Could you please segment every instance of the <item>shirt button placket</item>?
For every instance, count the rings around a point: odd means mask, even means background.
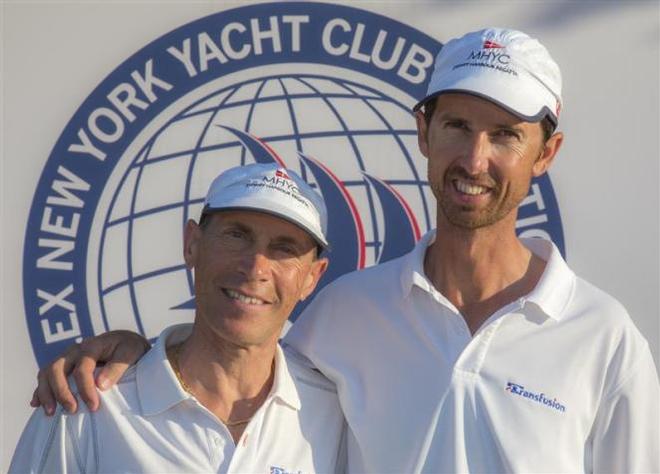
[[[486,329],[477,333],[474,338],[474,352],[471,356],[469,371],[476,374],[480,372],[491,342],[497,329],[502,322],[502,318],[500,318],[490,323]]]
[[[209,436],[210,458],[211,466],[218,466],[227,462],[227,459],[231,459],[232,454],[232,443],[228,444],[220,433],[214,431],[210,431]]]
[[[217,433],[213,433],[210,435],[211,447],[211,461],[213,464],[217,463],[220,457],[221,449],[221,441],[219,436]]]

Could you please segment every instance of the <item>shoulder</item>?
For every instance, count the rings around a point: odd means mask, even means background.
[[[648,343],[633,321],[623,304],[614,297],[601,289],[583,279],[578,277],[576,281],[574,293],[565,318],[565,323],[571,325],[582,326],[582,333],[586,335],[590,347],[598,353],[598,357],[604,365],[606,391],[615,391],[631,377],[635,375],[640,368],[652,364],[652,357]]]
[[[395,259],[385,263],[343,275],[325,287],[317,294],[295,322],[285,337],[285,342],[312,359],[318,364],[318,360],[314,359],[311,354],[321,352],[337,353],[343,350],[341,346],[354,346],[354,337],[358,334],[363,334],[390,314],[397,313],[392,309],[399,305],[403,294],[401,280],[402,259]]]
[[[607,332],[621,337],[625,336],[632,340],[645,340],[635,326],[628,312],[621,302],[608,293],[580,277],[576,277],[573,293],[565,314],[566,318],[589,318],[593,324],[597,325],[600,332]]]
[[[95,412],[90,412],[86,405],[82,400],[80,393],[74,378],[71,375],[68,380],[72,392],[78,401],[78,411],[74,414],[69,414],[66,412],[63,414],[70,426],[75,426],[82,430],[91,423],[97,423],[101,420],[105,419],[118,411],[123,411],[131,409],[136,406],[137,400],[136,375],[137,364],[129,367],[116,384],[106,390],[101,391],[97,388],[100,402],[99,409]],[[94,375],[95,380],[100,369],[96,368]]]
[[[289,350],[284,350],[284,355],[289,373],[299,391],[314,393],[315,396],[324,393],[331,397],[336,397],[337,391],[335,384],[326,377],[317,369],[312,364],[309,360],[299,354]]]
[[[573,304],[577,304],[587,309],[598,309],[607,311],[608,313],[619,314],[628,314],[623,306],[616,298],[583,278],[576,276],[575,288],[573,295]]]
[[[400,287],[400,282],[401,272],[403,268],[403,256],[395,259],[366,268],[344,274],[324,287],[314,299],[334,298],[339,295],[348,295],[357,297],[364,296],[368,297],[373,294]]]

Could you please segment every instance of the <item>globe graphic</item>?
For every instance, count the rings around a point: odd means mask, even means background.
[[[364,225],[366,267],[379,262],[382,243],[383,214],[381,205],[364,174],[375,176],[392,186],[411,208],[423,233],[433,227],[433,200],[426,180],[424,159],[418,152],[414,119],[410,111],[411,99],[405,104],[371,86],[342,78],[315,74],[278,74],[247,79],[212,91],[179,112],[152,133],[136,155],[127,158],[130,162],[114,190],[107,210],[103,209],[96,286],[100,313],[94,322],[95,332],[119,328],[131,328],[153,339],[165,326],[192,320],[193,310],[184,306],[193,296],[193,273],[184,266],[182,255],[182,229],[188,218],[198,219],[207,188],[215,176],[229,167],[255,162],[250,153],[227,127],[247,132],[258,137],[274,149],[287,165],[315,187],[314,177],[296,154],[301,151],[329,167],[344,184],[354,201]],[[335,249],[331,259],[340,257],[341,249]]]

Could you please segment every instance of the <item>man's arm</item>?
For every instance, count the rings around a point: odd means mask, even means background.
[[[76,397],[72,393],[67,378],[72,373],[76,383],[79,395],[91,411],[96,411],[99,406],[99,398],[96,388],[107,390],[117,382],[129,366],[135,363],[150,347],[150,343],[141,335],[128,331],[119,330],[109,332],[87,339],[81,343],[72,345],[49,365],[40,370],[38,376],[38,386],[35,390],[30,404],[34,407],[42,406],[45,414],[51,416],[56,412],[56,402],[60,403],[69,413],[75,413],[78,408]],[[98,372],[94,381],[94,371],[97,365],[102,362],[106,363]]]
[[[592,446],[592,472],[603,472],[656,473],[660,472],[660,392],[657,374],[650,352],[647,348],[640,358],[630,369],[623,381],[606,394],[600,405],[591,434]]]

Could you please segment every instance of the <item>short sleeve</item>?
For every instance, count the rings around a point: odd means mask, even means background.
[[[62,409],[59,405],[56,413],[51,417],[46,416],[41,409],[36,409],[30,418],[19,440],[9,468],[9,473],[74,473],[83,472],[77,448],[68,438],[66,417],[63,413]]]
[[[598,410],[591,434],[592,470],[599,473],[656,473],[660,472],[660,393],[657,372],[650,352],[646,343],[636,363],[632,365],[619,385],[612,387],[611,392],[606,392]]]

